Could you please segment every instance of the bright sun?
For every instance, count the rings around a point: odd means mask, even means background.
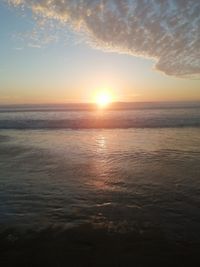
[[[103,108],[109,105],[111,102],[112,101],[111,96],[109,93],[110,92],[103,91],[101,92],[99,92],[96,96],[95,101],[99,107]]]

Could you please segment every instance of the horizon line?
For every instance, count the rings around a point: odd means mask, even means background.
[[[0,107],[19,106],[17,107],[24,106],[56,106],[73,105],[89,105],[93,106],[94,104],[96,107],[97,103],[95,102],[55,102],[48,102],[46,103],[0,103]],[[175,103],[200,103],[200,100],[156,100],[154,101],[113,101],[109,103],[109,106],[119,104],[157,104],[162,103],[160,104]]]

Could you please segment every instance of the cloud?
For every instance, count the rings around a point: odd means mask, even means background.
[[[106,49],[122,53],[127,53],[136,56],[140,56],[152,58],[156,60],[155,68],[160,71],[166,74],[181,77],[195,77],[200,75],[200,0],[100,0],[7,0],[8,2],[17,6],[29,7],[38,17],[48,19],[55,19],[71,27],[75,30],[86,36],[90,43],[99,48]]]

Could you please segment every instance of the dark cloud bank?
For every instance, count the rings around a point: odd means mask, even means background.
[[[199,77],[200,73],[200,0],[96,0],[6,0],[10,3],[17,6],[26,6],[32,9],[33,13],[48,19],[55,19],[72,26],[76,30],[84,33],[93,45],[99,48],[106,49],[113,51],[152,58],[156,60],[155,68],[160,71],[166,74],[181,77]]]

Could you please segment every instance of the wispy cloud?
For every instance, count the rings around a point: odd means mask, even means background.
[[[21,47],[14,47],[13,50],[20,51],[21,51],[25,48]]]
[[[189,77],[200,75],[200,0],[100,0],[6,0],[10,3],[16,6],[21,6],[31,8],[34,14],[38,15],[39,18],[54,19],[66,24],[67,26],[71,25],[73,29],[85,35],[87,39],[90,43],[99,48],[106,49],[122,53],[127,53],[133,55],[154,58],[156,62],[155,68],[160,71],[166,74],[180,77],[184,76]]]

